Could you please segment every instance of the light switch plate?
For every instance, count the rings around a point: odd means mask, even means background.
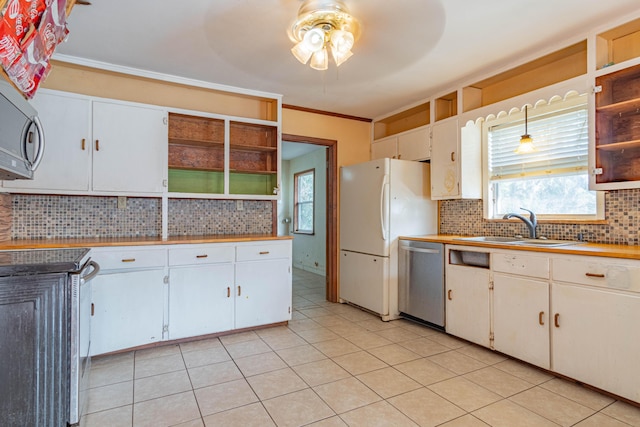
[[[118,196],[117,199],[117,208],[120,209],[126,209],[127,205],[127,197],[125,196]]]

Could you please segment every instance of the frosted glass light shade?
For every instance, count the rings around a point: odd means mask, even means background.
[[[526,134],[521,136],[520,142],[516,150],[513,151],[518,154],[525,154],[534,152],[538,151],[534,144],[532,139],[529,134]]]
[[[353,54],[350,50],[345,52],[341,52],[333,48],[332,49],[332,55],[336,64],[336,66],[339,66],[353,55]]]
[[[320,28],[314,28],[306,32],[302,42],[305,44],[306,48],[312,52],[316,52],[320,50],[324,47],[325,41],[325,32]]]
[[[307,48],[307,47],[303,40],[294,46],[291,50],[292,53],[295,57],[299,61],[304,64],[306,64],[312,56],[313,52]]]
[[[311,58],[310,67],[317,70],[324,70],[328,69],[328,53],[326,49],[321,49],[313,54]]]

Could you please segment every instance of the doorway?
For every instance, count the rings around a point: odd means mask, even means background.
[[[325,190],[326,194],[325,211],[326,214],[325,227],[326,236],[325,241],[325,267],[326,289],[326,299],[331,302],[338,302],[337,277],[338,272],[337,265],[338,242],[337,241],[337,205],[338,201],[337,186],[338,175],[337,158],[337,141],[333,140],[288,134],[282,134],[282,142],[301,144],[308,144],[325,148],[326,160]],[[282,230],[282,220],[286,218],[290,218],[289,226],[290,231],[293,231],[293,218],[288,214],[283,218],[278,214],[278,229]],[[291,192],[294,190],[286,190]]]

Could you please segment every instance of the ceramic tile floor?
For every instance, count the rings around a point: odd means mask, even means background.
[[[386,323],[371,315],[350,306],[325,302],[324,278],[297,269],[294,274],[293,318],[287,327],[276,327],[183,344],[166,346],[94,359],[88,413],[81,423],[82,427],[105,426],[242,426],[445,426],[449,427],[502,426],[558,426],[607,427],[640,426],[640,409],[549,375],[542,371],[434,330],[402,319]]]

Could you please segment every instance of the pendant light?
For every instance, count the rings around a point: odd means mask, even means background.
[[[529,106],[525,105],[525,133],[521,137],[519,144],[515,152],[517,154],[526,154],[538,151],[537,150],[530,135],[528,133],[528,107]]]

